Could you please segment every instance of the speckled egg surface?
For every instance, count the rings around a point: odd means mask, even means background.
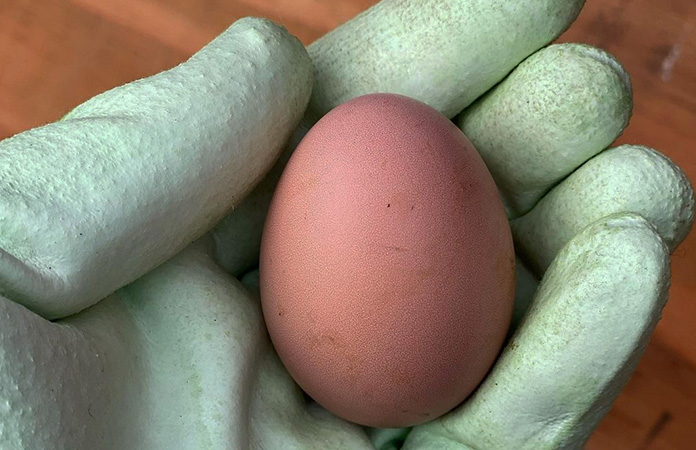
[[[260,264],[262,304],[267,327],[278,354],[293,378],[314,400],[334,414],[360,424],[383,427],[409,426],[431,420],[460,404],[482,380],[498,354],[510,322],[514,290],[514,253],[510,230],[496,186],[478,153],[457,127],[431,107],[410,98],[389,94],[375,94],[356,98],[332,110],[312,128],[294,152],[277,186],[264,229]]]

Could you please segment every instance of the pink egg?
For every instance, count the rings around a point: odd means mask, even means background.
[[[474,147],[455,125],[431,107],[410,98],[386,93],[359,97],[332,110],[311,129],[291,157],[274,194],[263,235],[260,264],[262,308],[272,341],[287,370],[307,394],[335,415],[360,424],[382,427],[408,426],[431,420],[456,407],[475,389],[495,361],[509,327],[514,295],[514,253],[509,225],[494,181]]]

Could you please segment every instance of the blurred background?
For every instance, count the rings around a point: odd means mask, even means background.
[[[72,108],[101,91],[163,70],[180,63],[241,16],[266,16],[282,24],[307,44],[376,3],[370,0],[40,0],[0,0],[0,139],[59,118]],[[635,105],[632,123],[617,143],[641,143],[661,150],[680,165],[694,183],[696,176],[696,4],[694,0],[589,0],[579,19],[559,41],[585,42],[604,48],[619,57],[633,78]],[[588,449],[696,449],[696,235],[694,231],[672,257],[673,276],[669,302],[657,330],[634,376],[587,446]]]

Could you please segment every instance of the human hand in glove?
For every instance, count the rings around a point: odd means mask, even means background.
[[[637,364],[667,298],[669,254],[690,230],[694,205],[692,189],[681,171],[657,151],[633,145],[606,149],[627,125],[632,107],[630,81],[618,62],[601,50],[577,44],[546,46],[571,24],[584,1],[534,0],[523,2],[386,0],[309,46],[308,52],[282,29],[264,20],[242,19],[184,64],[164,73],[103,93],[75,109],[62,120],[0,142],[0,447],[4,449],[239,449],[357,449],[380,448],[437,449],[580,448],[604,415]],[[303,133],[325,113],[349,99],[372,92],[393,92],[419,99],[453,119],[477,147],[503,194],[519,257],[515,331],[488,376],[470,398],[448,414],[408,430],[369,430],[336,417],[305,397],[279,362],[267,337],[255,289],[255,265],[265,211],[282,168]]]

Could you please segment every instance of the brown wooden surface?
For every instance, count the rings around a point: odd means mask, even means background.
[[[307,44],[372,4],[371,0],[0,0],[0,138],[59,118],[72,107],[108,88],[161,71],[177,64],[214,37],[238,17],[250,15],[265,16],[282,23]],[[659,149],[680,164],[692,181],[696,179],[696,8],[694,0],[589,0],[579,20],[560,40],[586,42],[606,48],[622,60],[634,80],[635,110],[632,124],[619,141],[646,144]],[[589,449],[696,449],[696,232],[692,234],[673,256],[673,279],[669,303],[657,331],[633,379],[588,445]]]

